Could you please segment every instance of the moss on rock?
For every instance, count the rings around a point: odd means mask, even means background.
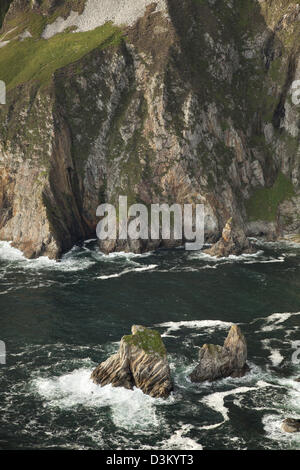
[[[277,212],[279,204],[295,195],[295,191],[292,183],[284,174],[280,172],[274,184],[271,188],[262,188],[255,191],[251,198],[247,201],[246,206],[248,216],[251,221],[262,220],[271,222],[276,220]]]
[[[160,332],[143,327],[133,327],[132,329],[133,335],[124,336],[123,339],[127,344],[135,346],[143,350],[146,354],[150,355],[153,354],[157,354],[162,357],[166,357],[166,349],[164,344],[159,333]]]

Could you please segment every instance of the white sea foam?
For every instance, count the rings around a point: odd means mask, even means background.
[[[163,442],[162,449],[167,450],[203,450],[203,446],[201,444],[190,438],[185,436],[187,433],[193,429],[193,426],[184,424],[182,423],[178,423],[181,425],[180,429],[176,430],[170,438]]]
[[[274,367],[277,367],[283,362],[284,358],[278,349],[273,349],[275,350],[271,350],[271,354],[270,354],[269,358],[271,361]]]
[[[227,329],[231,327],[233,323],[216,320],[197,320],[193,321],[166,322],[155,325],[157,327],[167,328],[167,330],[162,336],[166,337],[172,332],[180,330],[183,327],[191,329]]]
[[[107,254],[105,254],[101,252],[99,252],[101,258],[109,260],[121,259],[122,260],[124,259],[129,260],[137,258],[144,258],[150,256],[154,253],[152,252],[148,252],[139,254],[139,253],[128,252],[124,252],[120,251],[121,252],[114,252]]]
[[[204,269],[216,267],[219,265],[236,263],[237,262],[245,264],[259,264],[280,263],[284,263],[287,256],[282,255],[277,258],[266,256],[262,250],[252,254],[243,254],[239,256],[233,255],[228,256],[230,257],[223,257],[219,258],[208,254],[203,252],[191,253],[189,259],[193,260],[208,261],[215,264],[211,266],[207,265],[201,268]]]
[[[157,266],[158,265],[149,265],[147,266],[142,266],[138,268],[134,268],[130,269],[130,268],[123,270],[122,272],[109,275],[106,275],[98,276],[97,279],[106,280],[114,278],[118,278],[127,274],[135,272],[141,273],[140,272],[150,271],[154,270]]]
[[[110,21],[119,26],[126,25],[133,25],[139,18],[144,16],[147,6],[155,2],[151,0],[88,0],[82,14],[80,15],[76,12],[72,11],[67,19],[63,19],[62,17],[57,18],[55,22],[47,25],[42,35],[43,38],[48,39],[58,33],[62,32],[67,28],[72,26],[76,27],[76,31],[80,32],[89,31],[101,26]],[[156,0],[156,12],[160,11],[167,15],[167,5],[165,0]]]
[[[296,315],[300,315],[300,312],[288,313],[284,312],[286,313],[275,313],[263,319],[266,321],[267,325],[266,325],[261,328],[261,331],[267,332],[284,328],[283,322],[284,323],[291,317]]]
[[[93,242],[96,242],[98,240],[96,239],[89,239],[84,241],[84,245],[87,245]]]
[[[13,261],[26,260],[26,259],[22,252],[19,250],[11,246],[11,242],[1,241],[0,242],[0,260],[11,261]]]
[[[211,260],[209,261],[218,262],[222,262],[227,261],[225,262],[243,261],[255,258],[262,256],[264,252],[263,251],[259,251],[255,253],[251,254],[245,254],[247,253],[238,256],[234,255],[230,255],[229,257],[220,257],[212,256],[202,251],[203,252],[196,252],[190,255],[190,259]]]
[[[279,387],[284,387],[286,390],[284,408],[277,408],[277,413],[272,415],[270,414],[264,416],[262,421],[267,435],[267,438],[272,440],[284,442],[288,444],[293,448],[300,448],[300,433],[290,434],[282,431],[282,423],[285,418],[292,418],[299,419],[300,413],[300,383],[296,381],[297,376],[299,378],[300,370],[297,375],[289,378],[280,378],[278,381]]]
[[[282,378],[278,381],[280,385],[287,388],[286,405],[289,410],[293,413],[297,413],[295,414],[298,415],[293,417],[299,418],[300,414],[300,383],[295,380],[299,378],[300,372],[299,370],[298,374],[292,377],[288,378]]]
[[[101,408],[110,407],[113,421],[117,427],[128,429],[145,429],[155,433],[155,429],[162,425],[162,418],[158,418],[156,414],[156,407],[166,402],[163,400],[150,398],[137,388],[132,391],[121,388],[114,388],[110,385],[103,387],[94,384],[90,378],[92,370],[83,368],[62,376],[53,378],[38,378],[33,380],[32,385],[33,390],[43,397],[46,401],[45,406],[67,409],[82,406],[89,408]],[[173,402],[171,397],[168,402]]]
[[[0,260],[11,262],[17,262],[24,269],[31,269],[35,270],[44,269],[48,269],[62,271],[81,271],[86,269],[97,262],[86,257],[80,256],[85,253],[80,253],[78,257],[76,255],[80,248],[76,246],[62,257],[61,261],[52,260],[45,256],[42,256],[36,259],[27,259],[21,251],[11,246],[11,242],[0,241]]]
[[[201,429],[213,429],[218,427],[222,425],[229,420],[229,410],[225,407],[224,399],[228,396],[233,396],[239,394],[243,394],[263,388],[270,387],[274,387],[274,385],[261,380],[256,383],[256,386],[252,387],[241,387],[233,389],[228,391],[222,392],[216,392],[206,396],[201,400],[201,402],[222,415],[223,420],[220,422],[212,425],[202,426]]]
[[[282,256],[278,258],[272,258],[272,257],[268,259],[256,261],[246,261],[245,264],[258,264],[256,263],[263,264],[279,263],[283,263],[285,262],[285,258],[286,257]]]
[[[263,417],[262,421],[266,435],[266,439],[273,440],[279,442],[286,443],[289,448],[293,448],[293,450],[300,448],[300,433],[296,433],[292,434],[284,432],[282,429],[282,424],[284,420],[288,417],[282,413],[281,414],[277,414],[272,415],[268,414]],[[299,418],[298,415],[289,414],[289,418]],[[268,445],[265,446],[268,448]]]

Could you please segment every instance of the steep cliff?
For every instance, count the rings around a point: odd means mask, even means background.
[[[228,218],[233,216],[249,235],[263,234],[273,238],[300,233],[300,160],[299,127],[300,108],[293,99],[293,83],[300,78],[300,5],[293,0],[156,0],[128,0],[121,3],[115,0],[44,0],[36,1],[14,0],[6,14],[0,36],[0,78],[7,84],[7,104],[0,107],[0,239],[10,240],[29,257],[43,255],[58,257],[78,240],[95,235],[96,209],[103,202],[117,203],[119,195],[127,195],[130,202],[204,203],[206,212],[205,227],[207,240],[217,240]],[[109,249],[119,249],[114,243]]]

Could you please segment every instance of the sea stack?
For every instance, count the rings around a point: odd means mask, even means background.
[[[244,231],[238,224],[234,224],[232,217],[227,222],[223,230],[221,239],[209,249],[204,252],[208,254],[219,258],[234,255],[238,256],[244,253],[254,253],[255,251],[251,244],[249,240],[246,236]]]
[[[245,338],[240,329],[237,325],[233,325],[225,341],[223,346],[209,344],[205,344],[199,351],[199,363],[190,376],[191,381],[195,383],[199,383],[207,381],[213,382],[213,381],[231,376],[232,377],[242,377],[250,370],[246,362],[247,358],[247,346]]]
[[[124,336],[121,340],[120,347],[118,353],[114,355],[98,366],[93,372],[91,378],[97,385],[104,386],[110,384],[114,387],[123,387],[131,390],[135,387],[139,388],[146,394],[155,398],[167,398],[173,389],[170,370],[168,362],[166,349],[159,333],[143,326],[135,326],[132,327],[132,335]]]

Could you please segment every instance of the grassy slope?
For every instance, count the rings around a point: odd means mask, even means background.
[[[258,220],[275,221],[279,204],[285,200],[294,196],[295,192],[291,181],[281,173],[279,173],[278,177],[272,188],[264,188],[256,190],[256,191],[247,203],[246,206],[249,219],[253,221]]]
[[[29,38],[22,41],[14,40],[0,50],[0,79],[5,81],[8,90],[28,81],[35,80],[39,82],[43,85],[47,83],[56,70],[78,60],[96,47],[104,47],[117,44],[120,42],[122,34],[119,28],[114,27],[111,22],[99,27],[92,31],[81,33],[66,32],[59,34],[48,40]]]

